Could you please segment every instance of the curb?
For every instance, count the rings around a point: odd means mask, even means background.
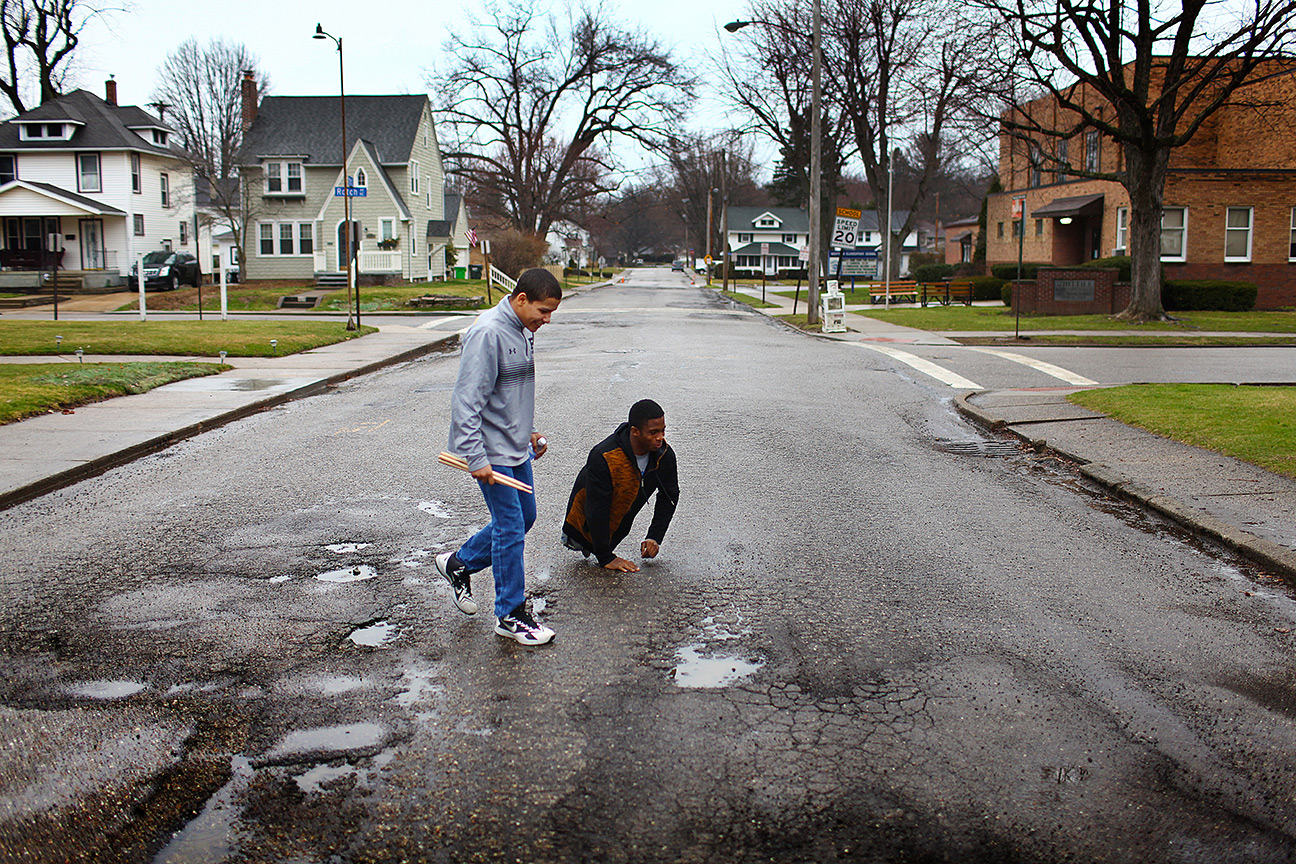
[[[1124,475],[1109,465],[1093,462],[1050,445],[1044,439],[1033,439],[1013,428],[1003,419],[989,414],[970,403],[969,398],[983,391],[969,391],[956,395],[954,403],[959,412],[991,431],[1005,431],[1030,444],[1038,451],[1047,451],[1077,463],[1081,474],[1117,497],[1140,504],[1195,534],[1211,539],[1268,568],[1279,572],[1290,580],[1296,580],[1296,552],[1218,519],[1173,497],[1162,494]]]
[[[448,348],[458,342],[459,334],[450,334],[424,344],[337,374],[317,380],[296,389],[272,395],[197,423],[169,432],[52,475],[30,484],[0,494],[0,511],[103,473],[147,455],[167,448],[179,442],[267,409],[316,394],[345,381]]]

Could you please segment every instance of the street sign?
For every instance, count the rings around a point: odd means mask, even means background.
[[[804,246],[800,247],[798,255],[799,260],[803,262],[808,262],[809,258],[809,246]]]
[[[334,187],[334,197],[367,197],[367,187],[339,187]]]
[[[761,243],[761,253],[762,257],[767,257],[769,254],[769,243]]]
[[[859,231],[859,222],[861,215],[861,211],[848,208],[837,208],[832,237],[830,245],[836,248],[853,248],[856,244]]]

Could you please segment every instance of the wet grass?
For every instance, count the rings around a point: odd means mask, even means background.
[[[285,320],[263,321],[220,320],[198,321],[51,321],[9,320],[0,322],[0,355],[71,355],[80,347],[86,354],[167,355],[217,357],[222,350],[235,357],[269,357],[286,355],[343,341],[377,331],[366,326],[360,331],[347,331],[343,321]]]
[[[232,367],[215,363],[183,362],[130,362],[79,364],[63,363],[41,364],[0,364],[0,425],[53,411],[70,411],[79,406],[119,396],[144,392],[175,381],[218,373]]]
[[[1180,384],[1148,384],[1105,388],[1078,392],[1068,397],[1071,402],[1109,415],[1123,422],[1175,440],[1243,460],[1284,476],[1296,478],[1296,387],[1270,387]]]

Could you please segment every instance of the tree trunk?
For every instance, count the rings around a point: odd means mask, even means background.
[[[1161,302],[1161,242],[1164,181],[1170,153],[1167,147],[1150,155],[1142,153],[1134,146],[1126,146],[1125,151],[1127,168],[1125,184],[1130,200],[1127,244],[1131,259],[1131,298],[1128,306],[1115,317],[1119,319],[1142,322],[1168,319]]]

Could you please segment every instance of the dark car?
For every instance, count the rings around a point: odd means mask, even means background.
[[[145,289],[162,289],[175,290],[183,282],[196,287],[200,284],[202,276],[199,263],[193,254],[179,252],[156,251],[145,254],[143,261]],[[129,278],[132,286],[138,285],[138,270],[136,265],[132,265]]]
[[[677,259],[672,262],[671,269],[673,271],[678,271],[682,272],[685,270],[685,266],[686,262],[682,259]]]

